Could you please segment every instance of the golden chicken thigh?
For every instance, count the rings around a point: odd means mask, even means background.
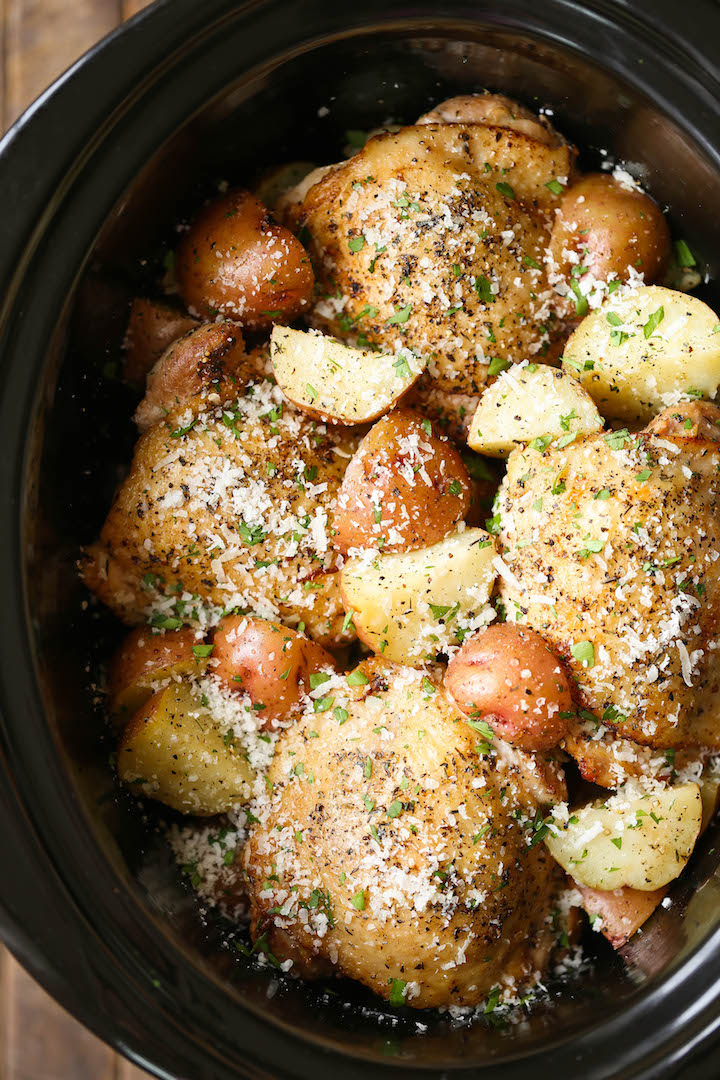
[[[405,346],[428,361],[430,373],[444,390],[474,395],[485,383],[492,358],[516,362],[545,351],[553,338],[552,305],[554,294],[547,283],[543,261],[559,193],[573,171],[574,151],[565,144],[549,146],[521,132],[476,124],[427,123],[372,138],[356,156],[325,171],[290,214],[312,256],[321,295],[308,319],[312,325],[343,339],[350,337],[395,351]]]
[[[292,960],[292,970],[307,977],[335,973],[358,979],[382,997],[417,1007],[477,1004],[494,986],[515,987],[545,966],[554,938],[549,916],[561,882],[544,845],[533,841],[538,821],[532,785],[541,766],[484,754],[483,740],[462,718],[438,684],[420,672],[376,659],[366,662],[346,679],[339,676],[321,686],[318,712],[312,710],[281,735],[270,769],[267,804],[251,832],[244,857],[249,886],[253,935],[280,961]]]
[[[500,592],[509,620],[518,620],[536,629],[571,666],[584,704],[604,726],[623,738],[658,748],[697,746],[720,748],[720,670],[716,661],[720,591],[720,444],[720,409],[695,403],[669,409],[637,436],[624,430],[581,437],[563,448],[514,450],[498,501],[503,555]],[[588,721],[598,738],[602,736],[597,723]]]
[[[330,530],[333,503],[354,445],[351,435],[332,434],[283,402],[278,390],[267,382],[251,386],[241,398],[213,406],[202,396],[176,408],[139,440],[128,477],[119,489],[97,544],[86,551],[84,580],[122,620],[133,625],[156,615],[157,625],[170,626],[196,618],[198,607],[210,608],[215,615],[237,608],[295,623],[302,619],[315,639],[334,643],[343,637],[343,616]]]

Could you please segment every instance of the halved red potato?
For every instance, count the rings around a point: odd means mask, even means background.
[[[612,279],[627,281],[633,270],[643,275],[646,284],[651,284],[663,275],[669,259],[671,247],[668,225],[658,205],[645,193],[623,184],[611,175],[598,173],[584,176],[564,193],[552,231],[549,249],[559,272],[575,292],[579,278],[586,271],[602,282]]]
[[[447,440],[436,435],[430,422],[407,410],[399,409],[390,413],[377,422],[362,441],[348,466],[338,495],[334,521],[334,547],[345,555],[351,549],[378,547],[385,552],[407,551],[433,545],[448,536],[469,511],[472,493],[470,478],[458,452]]]
[[[143,387],[147,375],[168,347],[180,337],[198,325],[197,320],[186,313],[166,303],[139,297],[132,301],[125,340],[125,356],[122,379],[134,386]]]
[[[165,417],[173,407],[191,399],[203,391],[212,390],[229,393],[237,386],[237,374],[247,358],[240,326],[231,322],[204,324],[192,330],[170,345],[148,374],[146,392],[135,413],[134,419],[141,433]]]
[[[265,727],[272,727],[276,721],[288,719],[302,708],[302,699],[313,687],[313,676],[336,671],[335,660],[324,648],[292,629],[257,618],[231,616],[222,620],[214,636],[211,670],[229,689],[248,695]]]
[[[609,891],[592,888],[573,882],[583,897],[583,907],[590,917],[592,924],[598,916],[601,921],[597,928],[616,950],[622,947],[647,920],[668,893],[669,888],[667,884],[651,892],[625,887]],[[710,775],[700,777],[699,784],[702,803],[702,820],[700,832],[704,831],[715,816],[720,796],[720,778]]]
[[[266,208],[247,190],[231,190],[202,209],[182,239],[177,251],[176,270],[181,296],[190,310],[211,318],[220,313],[252,329],[263,329],[275,323],[292,321],[308,304],[314,287],[314,276],[309,257],[302,245],[290,231],[272,221]]]
[[[203,655],[204,647],[192,628],[186,627],[176,630],[158,632],[147,626],[133,630],[125,639],[111,660],[108,676],[108,696],[110,712],[116,723],[121,724],[136,713],[161,686],[203,671],[207,662]]]
[[[525,627],[505,623],[494,624],[467,639],[449,663],[445,677],[446,688],[464,714],[471,718],[486,720],[498,736],[525,751],[544,751],[556,746],[567,732],[575,712],[570,684],[560,661],[552,652],[541,636]]]

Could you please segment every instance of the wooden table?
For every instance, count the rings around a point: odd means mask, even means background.
[[[0,0],[0,128],[4,131],[42,90],[96,41],[145,6],[150,0]],[[63,1011],[0,946],[0,1080],[147,1080],[147,1074],[126,1062]]]

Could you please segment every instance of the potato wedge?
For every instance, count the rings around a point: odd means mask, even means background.
[[[124,724],[162,687],[171,681],[180,681],[184,676],[202,674],[208,661],[203,655],[202,642],[190,627],[158,633],[146,626],[137,628],[127,636],[111,661],[108,676],[108,697],[111,715],[115,723]]]
[[[590,917],[592,925],[602,933],[615,949],[621,948],[647,920],[668,893],[668,885],[652,891],[644,891],[627,887],[609,891],[590,888],[575,882],[583,898],[583,906]],[[720,777],[712,774],[705,774],[698,779],[702,804],[702,820],[700,832],[704,832],[714,817],[720,800]],[[599,916],[601,923],[595,926],[595,919]]]
[[[537,439],[550,441],[551,437],[570,443],[575,435],[595,432],[603,428],[603,421],[593,400],[574,377],[546,365],[531,364],[523,367],[516,366],[504,372],[483,394],[472,419],[468,436],[468,444],[473,450],[491,457],[507,457],[516,446],[530,443]]]
[[[630,423],[647,422],[664,408],[695,397],[715,398],[720,384],[720,321],[714,311],[696,297],[658,286],[647,286],[606,300],[602,306],[583,320],[568,341],[563,358],[563,367],[577,377],[596,403],[604,416]]]
[[[346,346],[334,339],[313,331],[306,332],[276,325],[271,335],[271,358],[277,383],[288,399],[308,413],[327,422],[346,425],[360,424],[376,419],[391,409],[418,379],[426,365],[407,350],[400,355],[356,349]]]
[[[359,639],[387,660],[418,666],[458,640],[458,633],[462,628],[483,626],[482,613],[491,593],[496,574],[493,562],[495,547],[492,537],[481,529],[467,529],[426,548],[407,553],[382,554],[369,561],[364,558],[349,558],[341,571],[341,588],[347,609],[353,613],[353,620]]]
[[[254,772],[242,753],[226,742],[225,735],[201,702],[199,693],[186,683],[175,683],[156,694],[137,712],[124,731],[117,752],[117,769],[119,777],[136,794],[157,800],[183,813],[206,816],[222,813],[250,797]]]
[[[613,890],[626,886],[644,891],[652,891],[660,888],[676,878],[687,863],[700,831],[702,819],[702,802],[698,784],[688,783],[675,787],[669,787],[651,795],[624,797],[624,788],[606,804],[591,804],[573,812],[568,823],[558,824],[558,834],[551,830],[545,840],[550,852],[563,868],[582,885],[603,890]]]

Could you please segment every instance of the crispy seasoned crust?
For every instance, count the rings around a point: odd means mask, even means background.
[[[311,324],[342,339],[355,334],[388,350],[404,345],[430,361],[430,372],[445,391],[476,394],[486,382],[490,357],[519,361],[544,350],[557,332],[548,322],[554,295],[546,282],[543,261],[552,215],[559,198],[546,184],[572,174],[575,152],[566,145],[550,147],[520,132],[484,125],[422,124],[371,138],[359,154],[326,172],[293,210],[295,223],[309,247],[318,278],[320,298],[309,317]]]
[[[309,632],[321,641],[342,641],[343,611],[337,584],[336,560],[329,544],[333,501],[354,445],[352,436],[331,434],[283,403],[278,390],[269,383],[258,383],[242,397],[221,405],[202,395],[177,408],[140,438],[128,476],[120,487],[97,544],[86,551],[83,573],[87,585],[128,624],[143,622],[154,612],[185,621],[209,616],[197,608],[211,609],[210,618],[235,607],[271,617],[305,621]]]
[[[620,736],[657,748],[691,746],[720,747],[720,726],[717,716],[720,675],[713,651],[717,647],[720,558],[720,448],[717,441],[678,434],[672,424],[657,420],[649,430],[633,436],[624,431],[581,437],[564,448],[517,450],[511,455],[500,495],[501,537],[507,571],[501,575],[500,592],[509,616],[536,628],[570,665],[587,709]]]
[[[294,970],[309,977],[332,972],[357,978],[385,999],[391,995],[394,979],[402,982],[405,1003],[418,1007],[479,1003],[496,983],[522,982],[544,966],[554,937],[546,921],[558,886],[557,871],[542,844],[529,845],[537,806],[515,759],[487,758],[477,752],[477,735],[464,723],[439,684],[418,672],[376,659],[363,663],[354,677],[366,679],[345,702],[347,717],[341,724],[331,710],[307,715],[281,735],[270,770],[270,810],[251,832],[245,855],[254,937],[263,937],[278,960],[293,959]],[[330,684],[338,702],[342,691]]]

